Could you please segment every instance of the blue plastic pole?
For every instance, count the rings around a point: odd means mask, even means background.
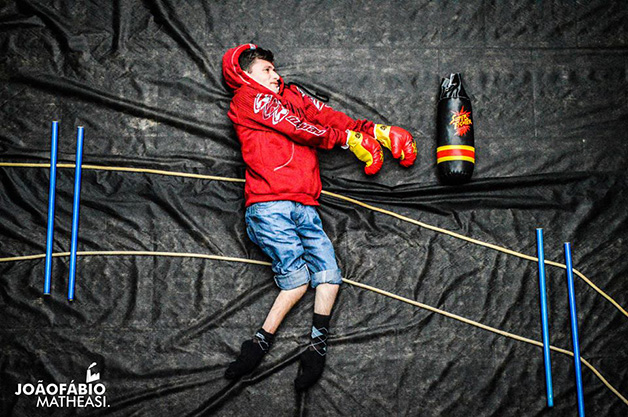
[[[536,231],[539,274],[540,300],[541,307],[542,329],[543,348],[546,386],[547,404],[548,407],[553,407],[553,394],[549,339],[548,313],[546,291],[546,285],[545,264],[543,238],[543,228],[537,228]]]
[[[84,128],[79,125],[77,133],[77,141],[76,158],[73,207],[71,241],[70,268],[68,290],[68,300],[72,302],[74,298],[75,284],[76,262],[77,241],[78,239],[79,214],[80,198],[81,178],[82,158],[83,146]]]
[[[579,417],[585,417],[583,390],[581,372],[581,363],[579,343],[576,306],[575,294],[572,267],[571,249],[569,241],[564,246],[568,286],[569,302],[571,320],[572,340],[574,353],[575,371],[576,375],[577,395]]]
[[[47,230],[46,247],[45,270],[44,295],[50,295],[51,279],[52,258],[54,226],[55,201],[56,183],[56,169],[57,161],[58,139],[58,121],[52,121],[52,128],[51,149],[50,170],[50,175],[49,196],[48,209]]]

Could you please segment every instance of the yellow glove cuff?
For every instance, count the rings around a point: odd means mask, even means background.
[[[349,148],[356,156],[360,161],[365,162],[367,167],[373,163],[373,158],[370,152],[369,152],[362,146],[363,136],[361,133],[353,131],[347,131],[348,134],[347,139],[347,144]]]
[[[391,150],[391,143],[389,135],[390,133],[391,125],[375,124],[374,131],[374,136],[377,141],[383,146],[390,150]]]

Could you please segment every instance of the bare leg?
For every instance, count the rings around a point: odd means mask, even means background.
[[[336,297],[339,290],[339,285],[333,284],[319,284],[316,288],[315,304],[314,309],[314,313],[327,316],[331,314],[331,310],[335,302]]]
[[[282,290],[277,297],[262,327],[266,331],[272,334],[274,334],[285,317],[286,315],[292,308],[302,297],[305,293],[307,289],[307,284],[306,284],[291,290]],[[318,290],[316,298],[318,301]]]

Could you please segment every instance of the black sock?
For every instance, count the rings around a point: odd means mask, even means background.
[[[225,373],[225,377],[228,379],[236,379],[251,372],[259,365],[262,360],[264,355],[268,352],[271,346],[274,335],[261,329],[256,332],[253,338],[242,343],[240,354],[235,361],[231,362]]]
[[[300,371],[295,381],[295,387],[297,391],[302,391],[307,389],[316,383],[322,374],[324,368],[327,349],[327,338],[329,331],[330,315],[324,316],[315,313],[313,323],[311,335],[311,343],[307,350],[300,355]]]

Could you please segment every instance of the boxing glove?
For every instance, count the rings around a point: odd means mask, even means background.
[[[371,136],[363,133],[347,130],[347,141],[345,147],[355,154],[358,159],[366,164],[364,170],[367,175],[374,175],[381,169],[383,162],[383,152],[379,143]]]
[[[394,158],[399,160],[400,164],[405,167],[408,167],[414,164],[417,156],[417,151],[416,144],[411,134],[407,131],[399,127],[381,124],[375,124],[374,131],[374,137],[380,144],[390,150]]]

